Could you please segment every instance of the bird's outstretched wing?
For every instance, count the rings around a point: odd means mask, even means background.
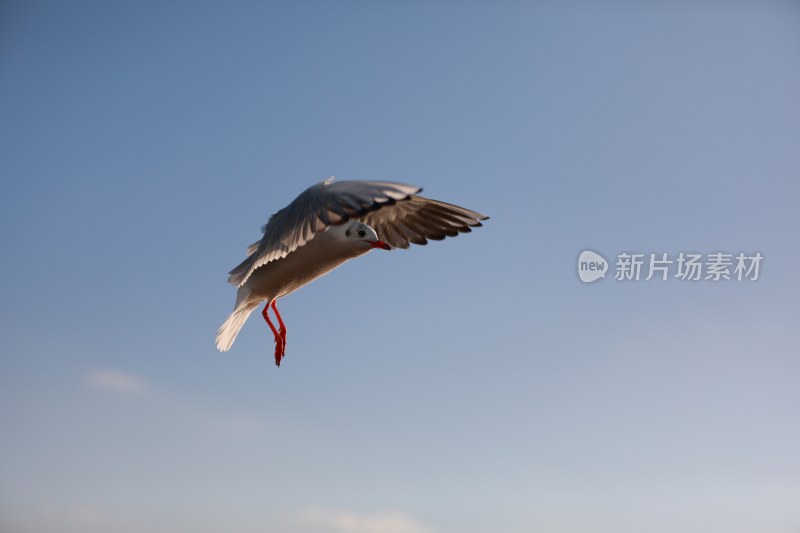
[[[357,219],[371,212],[407,199],[412,195],[420,191],[421,187],[389,182],[367,181],[345,181],[335,182],[331,178],[307,189],[287,206],[271,216],[263,230],[264,234],[263,238],[248,249],[249,257],[231,271],[228,280],[234,286],[241,287],[257,268],[275,260],[283,258],[312,239],[319,232],[332,225],[338,225],[352,219]]]
[[[470,232],[472,227],[481,227],[481,220],[489,219],[485,215],[454,205],[410,194],[406,199],[384,206],[361,217],[361,221],[375,229],[380,239],[395,248],[408,248],[410,243],[421,245],[427,244],[427,239],[442,240],[446,237]]]

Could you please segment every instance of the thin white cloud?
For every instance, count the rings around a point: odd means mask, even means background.
[[[152,390],[147,382],[141,378],[130,374],[115,370],[105,369],[97,369],[90,372],[86,378],[86,382],[89,386],[100,389],[112,390],[117,392],[131,394],[150,394]]]
[[[434,529],[405,514],[394,512],[372,513],[359,513],[343,510],[334,510],[308,509],[302,513],[301,518],[304,523],[329,530],[344,533],[434,533]]]

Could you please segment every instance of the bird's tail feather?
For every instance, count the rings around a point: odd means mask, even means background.
[[[248,298],[250,291],[242,287],[237,295],[237,302],[234,310],[218,330],[216,337],[216,342],[218,350],[224,352],[229,350],[237,336],[240,330],[253,310],[259,305],[260,300],[252,300]],[[248,294],[242,294],[244,290]]]

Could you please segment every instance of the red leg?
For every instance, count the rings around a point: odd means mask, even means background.
[[[275,350],[275,361],[277,366],[280,366],[280,361],[284,354],[285,348],[285,343],[282,336],[275,327],[269,318],[268,311],[270,304],[268,303],[262,311],[262,315],[272,331],[274,335],[276,345]]]
[[[276,303],[277,300],[273,300],[272,304],[271,304],[279,323],[279,332],[282,338],[285,350],[286,340],[286,336],[287,330],[280,314],[277,308]]]

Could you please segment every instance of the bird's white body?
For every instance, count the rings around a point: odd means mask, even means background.
[[[256,269],[243,285],[238,289],[234,311],[220,329],[217,336],[217,347],[223,351],[229,349],[250,313],[262,302],[266,301],[268,305],[276,300],[297,290],[314,280],[328,273],[345,262],[368,252],[374,247],[371,243],[378,240],[375,231],[358,221],[340,226],[332,226],[321,232],[308,242],[283,258],[272,261]],[[360,238],[357,233],[349,233],[360,229],[365,234]]]
[[[269,302],[287,295],[299,289],[314,280],[326,274],[347,261],[370,251],[371,247],[359,241],[350,241],[343,238],[344,226],[336,226],[320,233],[313,239],[284,258],[270,262],[254,271],[240,290],[244,289],[250,292],[250,298],[256,298],[260,301],[265,300]]]

